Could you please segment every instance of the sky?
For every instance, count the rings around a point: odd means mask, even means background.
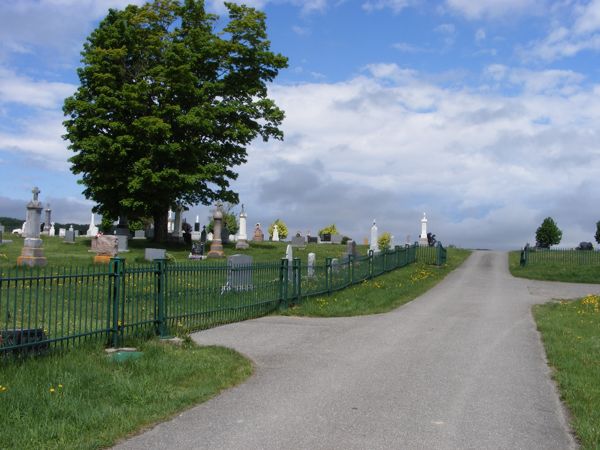
[[[289,65],[269,87],[269,94],[285,112],[284,141],[254,142],[248,149],[248,163],[238,168],[239,178],[232,183],[247,211],[250,236],[257,221],[265,228],[278,217],[284,221],[291,232],[314,233],[334,222],[341,233],[361,242],[369,236],[372,223],[394,235],[395,243],[418,240],[422,215],[427,214],[429,230],[444,244],[473,248],[516,249],[535,240],[535,231],[545,217],[553,217],[564,235],[560,246],[573,247],[581,241],[593,241],[600,212],[595,207],[600,195],[600,0],[438,0],[249,0],[244,3],[265,11],[272,50],[289,57]],[[64,141],[62,103],[78,86],[77,70],[83,43],[110,8],[122,8],[133,0],[18,0],[0,3],[0,216],[23,218],[34,185],[41,189],[40,200],[51,205],[55,222],[89,223],[93,202],[84,198],[76,177],[70,172],[68,143]],[[210,207],[193,204],[185,214],[189,222],[207,223]],[[207,9],[218,14],[227,13],[221,1],[207,0]]]

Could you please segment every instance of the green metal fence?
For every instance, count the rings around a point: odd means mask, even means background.
[[[108,266],[84,268],[11,269],[0,272],[0,351],[43,350],[51,346],[72,346],[85,339],[102,339],[116,347],[127,337],[159,335],[166,336],[180,329],[187,331],[203,329],[222,324],[260,316],[312,296],[330,293],[412,263],[422,258],[428,263],[440,263],[439,249],[431,258],[427,250],[415,244],[375,254],[339,259],[327,258],[324,263],[310,267],[299,259],[231,266],[222,261],[214,262],[172,264],[162,260],[140,265],[126,265],[124,260],[114,257]]]
[[[560,248],[548,249],[533,248],[527,245],[521,250],[520,261],[520,265],[524,267],[528,265],[561,265],[565,266],[582,265],[600,265],[600,251],[596,250],[584,250]]]

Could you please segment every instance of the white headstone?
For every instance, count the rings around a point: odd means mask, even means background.
[[[214,236],[212,232],[209,232],[207,235],[207,240],[212,241]]]
[[[316,257],[315,253],[310,252],[308,255],[307,273],[308,277],[314,277],[315,265]]]
[[[272,237],[272,241],[274,242],[278,242],[279,240],[279,236],[278,225],[276,224],[274,224]]]
[[[288,244],[286,250],[286,258],[288,261],[290,266],[292,264],[293,260],[293,250],[292,246]]]
[[[65,235],[67,230],[64,228],[59,228],[59,237],[65,237]]]
[[[376,225],[376,221],[374,220],[371,228],[370,243],[370,248],[373,252],[377,252],[379,251],[378,242],[378,229]]]
[[[56,232],[55,228],[55,224],[56,223],[52,222],[49,232],[49,236],[55,236]]]

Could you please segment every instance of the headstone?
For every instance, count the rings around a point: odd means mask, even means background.
[[[43,246],[43,242],[40,238],[40,232],[41,212],[43,208],[42,203],[37,199],[40,192],[39,188],[35,187],[32,191],[33,195],[33,199],[27,204],[27,219],[28,225],[21,254],[17,259],[17,265],[26,265],[30,267],[43,266],[47,265],[47,260],[44,256]]]
[[[316,257],[315,253],[310,252],[308,255],[307,270],[307,274],[310,278],[314,277],[315,273],[315,267]]]
[[[135,230],[133,239],[136,240],[145,240],[146,238],[146,236],[144,230]]]
[[[92,247],[97,254],[98,255],[114,257],[118,254],[118,236],[110,235],[96,235],[92,240]]]
[[[56,235],[55,224],[56,223],[52,222],[49,232],[49,236],[53,236],[52,237]]]
[[[188,259],[202,259],[206,258],[204,255],[204,242],[195,242],[192,244],[192,248],[190,254],[188,255]]]
[[[121,253],[128,252],[128,237],[129,236],[120,234],[122,235],[117,234],[116,236],[118,240],[118,252]]]
[[[191,237],[192,241],[201,241],[201,239],[202,233],[199,231],[194,231],[191,233]]]
[[[339,260],[338,258],[333,258],[331,261],[331,262],[332,271],[335,273],[339,272],[340,265]]]
[[[355,259],[358,255],[358,254],[356,246],[356,242],[352,240],[348,240],[346,244],[346,255],[351,256]]]
[[[374,252],[379,252],[378,241],[378,229],[376,225],[376,221],[374,220],[371,228],[370,245],[370,249]]]
[[[331,240],[332,244],[341,244],[342,242],[343,236],[340,234],[335,234],[331,235]]]
[[[297,248],[305,248],[306,246],[306,241],[305,237],[301,236],[300,233],[298,233],[293,237],[291,241],[291,246]]]
[[[279,242],[279,236],[278,225],[275,223],[273,227],[272,240],[274,242]]]
[[[235,242],[236,240],[236,236],[233,234],[229,234],[229,237],[228,235],[229,242]]]
[[[207,241],[207,237],[206,226],[203,226],[200,238],[200,242],[205,243]]]
[[[74,244],[75,242],[75,231],[73,230],[73,226],[71,225],[69,229],[65,232],[64,241],[65,243]]]
[[[194,232],[200,232],[200,226],[199,217],[197,214],[196,219],[194,226]]]
[[[319,238],[315,236],[308,236],[307,239],[308,243],[315,243],[315,244],[319,242]]]
[[[221,238],[222,244],[229,244],[229,236],[230,234],[226,223],[223,220],[222,224],[221,233]]]
[[[231,290],[238,291],[245,291],[253,289],[253,269],[252,264],[253,260],[252,256],[236,254],[228,257],[227,262],[228,269],[227,280],[227,284],[223,287],[223,291],[227,291]]]
[[[50,206],[48,203],[47,206],[45,210],[45,219],[43,231],[45,235],[49,235],[49,233],[51,225],[51,211]]]
[[[59,237],[60,237],[64,238],[66,234],[66,231],[68,231],[64,228],[59,228]]]
[[[214,237],[214,234],[211,232],[210,231],[207,235],[207,239],[208,241],[212,241]]]
[[[391,235],[390,238],[390,249],[394,249],[395,247],[395,240],[394,235]]]
[[[428,246],[427,231],[427,223],[428,221],[426,217],[426,213],[423,213],[423,217],[421,220],[421,233],[419,237],[419,245],[422,246]]]
[[[122,215],[123,216],[119,216],[119,220],[115,230],[115,234],[118,235],[125,236],[129,237],[130,233],[129,232],[129,227],[128,220],[126,216]]]
[[[286,248],[286,256],[285,256],[288,261],[288,277],[291,281],[293,273],[293,249],[292,247],[289,243]]]
[[[320,237],[321,241],[324,242],[330,242],[331,240],[331,233],[323,233]]]
[[[146,237],[149,239],[153,239],[155,231],[153,227],[146,229]]]
[[[166,255],[166,250],[164,249],[150,248],[145,248],[145,252],[144,256],[145,260],[150,261],[152,261],[156,259],[165,259]]]
[[[175,227],[174,224],[173,212],[174,211],[170,210],[168,212],[168,233],[173,233]]]
[[[263,242],[264,240],[264,234],[260,226],[260,223],[257,223],[255,227],[253,238],[253,241],[258,242]]]
[[[76,238],[80,236],[80,234],[79,230],[74,230],[74,233]]]
[[[250,247],[247,241],[247,215],[244,209],[244,205],[242,203],[242,209],[239,216],[239,227],[236,245],[236,249],[246,249]]]
[[[95,216],[93,212],[91,214],[91,218],[89,226],[86,233],[86,236],[91,237],[93,237],[97,235],[99,231],[98,227],[95,224]]]
[[[213,226],[214,234],[213,239],[211,243],[210,249],[207,255],[210,258],[220,258],[225,256],[223,250],[221,238],[221,234],[223,218],[222,205],[220,202],[218,202],[213,216]]]

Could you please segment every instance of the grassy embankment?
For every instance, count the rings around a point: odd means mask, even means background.
[[[533,313],[544,344],[549,364],[553,369],[553,377],[557,383],[563,400],[571,414],[571,425],[581,445],[584,450],[600,449],[600,361],[600,296],[590,295],[582,299],[554,301],[543,305],[534,306]],[[554,261],[550,253],[544,261],[523,267],[519,266],[519,252],[511,252],[509,258],[510,271],[514,276],[539,280],[584,283],[600,283],[600,265],[565,263],[558,253]]]

